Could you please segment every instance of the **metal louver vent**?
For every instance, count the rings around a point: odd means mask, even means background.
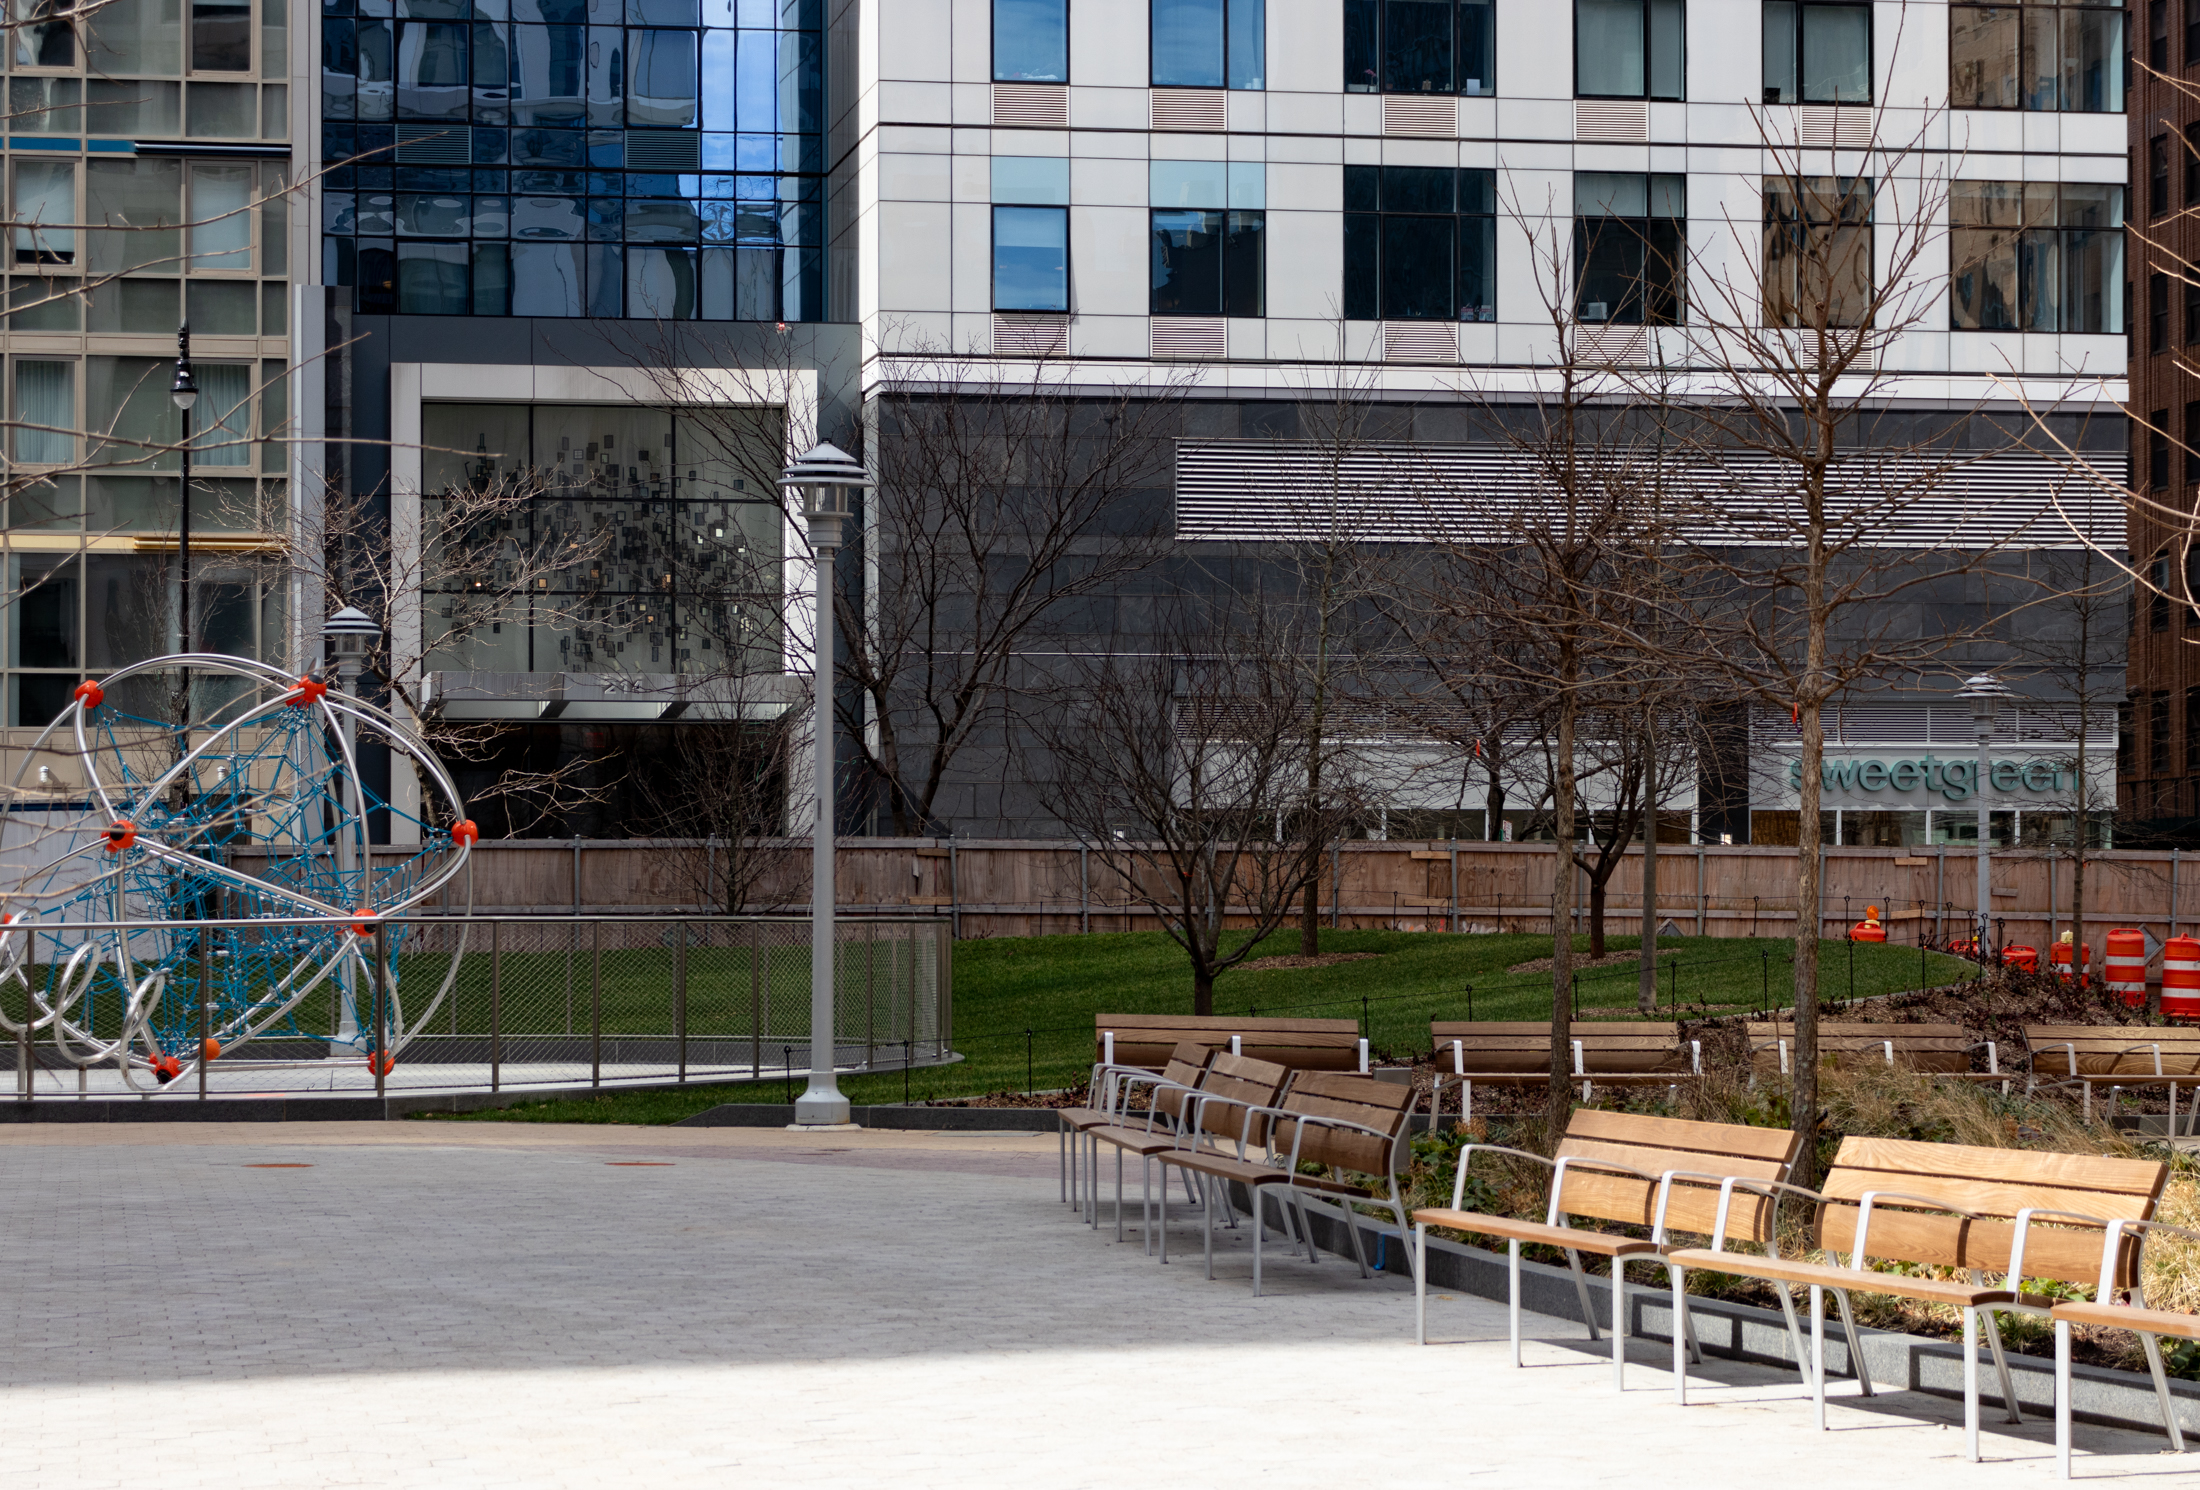
[[[1150,324],[1150,353],[1157,358],[1196,358],[1225,356],[1228,325],[1224,319],[1215,317],[1154,317]]]
[[[1871,144],[1875,110],[1862,106],[1847,107],[1822,105],[1800,107],[1795,111],[1798,143],[1805,148],[1866,148]]]
[[[993,316],[992,331],[993,352],[997,355],[1057,355],[1066,351],[1068,317],[1058,316],[997,313]]]
[[[1459,356],[1456,324],[1431,320],[1383,323],[1384,358],[1391,361],[1434,362],[1455,363]]]
[[[401,163],[444,165],[468,165],[471,159],[471,131],[463,124],[404,123],[398,125],[396,159]]]
[[[1647,104],[1641,101],[1617,100],[1577,100],[1575,106],[1577,139],[1594,141],[1645,142],[1648,138]]]
[[[1513,526],[1555,497],[1512,446],[1370,443],[1339,454],[1332,446],[1307,441],[1207,439],[1179,441],[1176,457],[1177,534],[1187,541],[1264,541],[1330,533],[1341,503],[1358,535],[1372,541],[1505,541]],[[2055,457],[2024,452],[1865,451],[1836,462],[1826,496],[1837,521],[1868,522],[1890,550],[2077,549],[2072,523],[2111,549],[2122,547],[2126,513],[2112,493],[2126,480],[2127,456],[2097,451],[2087,471],[2075,472]],[[1676,457],[1666,484],[1678,511],[1697,513],[1686,535],[1693,541],[1732,547],[1791,547],[1798,539],[1794,504],[1782,494],[1791,473],[1767,458],[1737,451],[1715,465]]]
[[[1383,126],[1385,134],[1430,136],[1452,138],[1458,134],[1458,116],[1456,99],[1449,95],[1418,96],[1385,94],[1382,100]]]
[[[629,169],[648,171],[693,172],[700,170],[700,134],[688,131],[629,130],[626,135],[626,162]]]
[[[1040,84],[995,84],[992,91],[992,123],[997,126],[1018,126],[1048,128],[1065,128],[1068,123],[1068,88],[1064,85]]]
[[[1220,131],[1227,128],[1226,93],[1218,89],[1157,88],[1152,91],[1150,109],[1151,127],[1157,130]]]

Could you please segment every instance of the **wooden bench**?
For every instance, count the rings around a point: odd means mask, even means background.
[[[1985,1081],[2004,1081],[1996,1042],[1974,1040],[1963,1026],[1952,1024],[1903,1024],[1820,1021],[1817,1032],[1820,1064],[1838,1067],[1863,1064]],[[1753,1073],[1789,1075],[1793,1067],[1794,1023],[1777,1021],[1745,1025],[1751,1050]],[[1972,1071],[1972,1052],[1984,1049],[1988,1071],[1981,1073]]]
[[[1771,1243],[1775,1205],[1760,1196],[1745,1196],[1738,1205],[1719,1186],[1728,1177],[1784,1183],[1800,1147],[1800,1136],[1785,1130],[1576,1109],[1554,1159],[1494,1145],[1469,1143],[1461,1148],[1450,1207],[1415,1210],[1416,1343],[1426,1344],[1426,1253],[1428,1228],[1435,1226],[1506,1240],[1509,1262],[1509,1319],[1513,1365],[1520,1366],[1520,1264],[1522,1243],[1541,1243],[1565,1250],[1591,1341],[1599,1336],[1579,1255],[1585,1252],[1610,1259],[1614,1386],[1624,1387],[1627,1304],[1625,1266],[1630,1260],[1658,1261],[1672,1231],[1710,1236],[1718,1225],[1723,1201],[1727,1232]],[[1545,1220],[1536,1222],[1463,1209],[1472,1158],[1479,1153],[1512,1155],[1551,1168]],[[1573,1217],[1648,1229],[1648,1238],[1576,1227]],[[1801,1360],[1801,1338],[1789,1303],[1789,1325]]]
[[[1678,1023],[1603,1021],[1572,1023],[1569,1029],[1571,1079],[1579,1082],[1584,1103],[1591,1100],[1594,1085],[1676,1085],[1701,1076],[1701,1043],[1682,1040]],[[1487,1022],[1433,1021],[1429,1029],[1439,1071],[1431,1115],[1440,1110],[1442,1083],[1460,1083],[1460,1121],[1471,1121],[1473,1084],[1532,1085],[1548,1080],[1551,1026],[1546,1022]]]
[[[2130,1330],[2139,1336],[2146,1354],[2164,1427],[2174,1453],[2185,1453],[2183,1435],[2169,1389],[2159,1344],[2161,1335],[2200,1341],[2200,1316],[2145,1307],[2135,1266],[2128,1291],[2121,1288],[2114,1272],[2126,1235],[2157,1232],[2200,1243],[2200,1232],[2150,1221],[2113,1221],[2108,1224],[2103,1245],[2102,1266],[2094,1301],[2057,1304],[2051,1312],[2055,1333],[2055,1419],[2058,1476],[2070,1479],[2072,1443],[2070,1402],[2072,1326],[2079,1324]],[[2116,1302],[2115,1294],[2129,1291],[2130,1303]]]
[[[2179,1086],[2192,1087],[2197,1094],[2186,1126],[2200,1130],[2200,1028],[2140,1026],[2035,1026],[2024,1027],[2033,1080],[2081,1085],[2084,1115],[2091,1118],[2094,1085],[2110,1086],[2112,1102],[2117,1089],[2129,1086],[2167,1086],[2169,1093],[2169,1134],[2176,1136]]]
[[[1289,1207],[1295,1207],[1309,1261],[1319,1261],[1303,1204],[1309,1193],[1345,1203],[1344,1224],[1363,1278],[1371,1275],[1349,1203],[1359,1199],[1386,1205],[1397,1218],[1401,1242],[1408,1228],[1397,1178],[1415,1098],[1412,1088],[1362,1075],[1299,1070],[1274,1104],[1249,1108],[1211,1107],[1206,1094],[1216,1084],[1212,1074],[1194,1101],[1193,1134],[1235,1140],[1235,1153],[1198,1143],[1156,1156],[1164,1168],[1177,1167],[1199,1177],[1204,1200],[1202,1214],[1207,1276],[1213,1278],[1213,1211],[1216,1192],[1232,1182],[1245,1186],[1250,1203],[1253,1239],[1253,1293],[1262,1292],[1264,1197],[1274,1192],[1289,1237]],[[1335,1176],[1338,1171],[1375,1180],[1373,1185]],[[1232,1057],[1217,1055],[1212,1070],[1218,1073]],[[1265,1146],[1265,1158],[1247,1157],[1254,1146]],[[1322,1174],[1301,1172],[1307,1163],[1323,1166]],[[1166,1215],[1163,1211],[1162,1256],[1166,1261]]]
[[[1181,1125],[1183,1093],[1197,1085],[1216,1051],[1204,1045],[1187,1042],[1176,1047],[1158,1075],[1134,1068],[1096,1068],[1090,1090],[1098,1106],[1062,1109],[1058,1113],[1058,1163],[1061,1167],[1063,1200],[1084,1212],[1085,1185],[1079,1179],[1080,1150],[1091,1146],[1079,1141],[1082,1136],[1097,1128],[1129,1126],[1142,1114],[1150,1132],[1158,1119],[1163,1132],[1174,1134]],[[1117,1202],[1118,1241],[1121,1237],[1120,1167]],[[1096,1226],[1097,1222],[1088,1210],[1086,1219]]]
[[[1133,1153],[1143,1160],[1145,1186],[1142,1201],[1142,1238],[1147,1251],[1152,1251],[1156,1232],[1152,1178],[1153,1161],[1181,1152],[1190,1152],[1217,1135],[1236,1143],[1241,1154],[1246,1143],[1261,1144],[1268,1134],[1265,1112],[1278,1098],[1294,1074],[1276,1063],[1216,1051],[1208,1052],[1193,1084],[1167,1092],[1161,1099],[1173,1120],[1165,1125],[1090,1127],[1082,1136],[1089,1146],[1087,1206],[1096,1215],[1098,1150],[1102,1143],[1115,1148],[1118,1155],[1116,1211],[1118,1241],[1122,1240],[1122,1156]],[[1167,1171],[1163,1168],[1159,1218],[1161,1260],[1166,1263]]]
[[[1834,1292],[1863,1396],[1875,1395],[1865,1360],[1855,1341],[1849,1294],[1856,1290],[1954,1307],[1963,1317],[1966,1456],[1978,1458],[1977,1336],[1983,1321],[2009,1421],[2021,1421],[1998,1330],[1998,1312],[2050,1313],[2052,1298],[2023,1290],[2026,1279],[2135,1285],[2139,1250],[2133,1238],[2102,1240],[2111,1223],[2150,1220],[2167,1176],[2167,1165],[2145,1161],[1849,1136],[1844,1139],[1821,1192],[1783,1183],[1738,1179],[1725,1182],[1730,1189],[1774,1200],[1791,1193],[1814,1203],[1813,1245],[1848,1260],[1847,1265],[1727,1251],[1731,1227],[1718,1227],[1708,1248],[1680,1248],[1666,1254],[1677,1319],[1686,1307],[1685,1274],[1705,1270],[1810,1290],[1812,1356],[1806,1372],[1818,1428],[1824,1428],[1823,1293]],[[1873,1261],[1962,1270],[1969,1280],[1945,1280],[1869,1269]],[[1686,1356],[1677,1329],[1674,1350],[1675,1398],[1686,1405]]]
[[[1191,1016],[1100,1014],[1095,1016],[1095,1065],[1158,1069],[1178,1044],[1194,1043],[1298,1070],[1361,1070],[1365,1052],[1357,1023],[1350,1019],[1291,1019],[1232,1016]]]

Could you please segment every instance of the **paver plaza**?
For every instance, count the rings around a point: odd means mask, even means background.
[[[1569,1323],[1531,1316],[1527,1371],[1504,1364],[1502,1306],[1453,1296],[1431,1304],[1431,1348],[1412,1347],[1410,1283],[1270,1252],[1269,1296],[1250,1297],[1243,1232],[1221,1244],[1214,1283],[1192,1258],[1166,1267],[1079,1226],[1057,1199],[1053,1136],[391,1124],[45,1126],[0,1134],[9,1331],[1,1362],[5,1482],[54,1490],[101,1486],[356,1486],[1096,1485],[1161,1471],[1175,1483],[1333,1486],[1383,1480],[1695,1487],[1747,1481],[1784,1486],[2035,1484],[2051,1475],[2049,1425],[1988,1429],[1984,1466],[1961,1463],[1960,1406],[1903,1392],[1860,1411],[1837,1396],[1831,1440],[1813,1433],[1794,1377],[1714,1359],[1692,1378],[1698,1406],[1671,1405],[1663,1343],[1640,1341],[1626,1398],[1611,1395],[1608,1357]],[[2081,1474],[2170,1484],[2194,1472],[2152,1436],[2080,1427]]]

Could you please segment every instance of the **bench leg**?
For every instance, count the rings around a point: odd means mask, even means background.
[[[1340,1199],[1339,1208],[1342,1214],[1342,1221],[1350,1240],[1354,1257],[1363,1280],[1372,1276],[1364,1250],[1363,1240],[1357,1223],[1358,1217],[1348,1200]]]
[[[1811,1330],[1811,1361],[1809,1373],[1813,1397],[1814,1426],[1821,1432],[1826,1430],[1826,1374],[1824,1350],[1824,1327],[1823,1288],[1819,1285],[1812,1285],[1809,1290],[1809,1307]]]
[[[1061,1190],[1061,1200],[1065,1205],[1069,1202],[1068,1154],[1070,1129],[1058,1120],[1058,1166]]]
[[[2056,1469],[2059,1478],[2071,1479],[2072,1426],[2070,1397],[2072,1327],[2068,1321],[2059,1321],[2054,1324],[2055,1342],[2055,1405],[2054,1410]]]
[[[1319,1251],[1313,1237],[1310,1219],[1306,1211],[1304,1197],[1293,1191],[1278,1206],[1285,1220],[1284,1230],[1294,1249],[1303,1246],[1310,1265],[1319,1265]]]
[[[1149,1155],[1142,1158],[1142,1248],[1145,1255],[1151,1256],[1153,1249],[1153,1186],[1152,1182],[1153,1158]],[[1164,1208],[1166,1201],[1166,1192],[1165,1187],[1162,1193]]]
[[[1965,1456],[1971,1462],[1980,1462],[1979,1444],[1980,1416],[1978,1396],[1978,1335],[1979,1315],[1977,1309],[1967,1308],[1963,1310],[1964,1337],[1963,1344],[1963,1369],[1965,1432]]]
[[[1265,1228],[1262,1219],[1263,1198],[1261,1193],[1263,1186],[1248,1186],[1252,1211],[1253,1263],[1253,1292],[1255,1297],[1262,1296],[1263,1240]],[[1279,1207],[1283,1204],[1279,1196]]]
[[[1672,1369],[1676,1405],[1686,1405],[1689,1330],[1681,1323],[1686,1319],[1686,1299],[1684,1274],[1681,1268],[1668,1264],[1668,1271],[1671,1289],[1673,1317],[1676,1323],[1672,1333]]]
[[[1594,1313],[1585,1273],[1582,1267],[1578,1251],[1568,1249],[1566,1255],[1584,1320],[1591,1341],[1596,1342],[1602,1338]]]
[[[1989,1307],[1980,1311],[1985,1324],[1988,1344],[2003,1396],[2005,1420],[2013,1424],[2022,1424],[2022,1419],[1999,1331],[1997,1312]]]
[[[1627,1337],[1627,1286],[1625,1276],[1624,1259],[1614,1256],[1611,1267],[1613,1371],[1615,1390],[1625,1391],[1625,1344]]]
[[[1776,1285],[1795,1355],[1800,1380],[1808,1387],[1811,1377],[1811,1372],[1808,1353],[1802,1330],[1789,1289],[1784,1285]]]
[[[1159,1262],[1165,1266],[1168,1260],[1167,1251],[1168,1227],[1167,1218],[1168,1192],[1167,1165],[1163,1164],[1159,1187],[1160,1195],[1158,1209],[1157,1228],[1159,1255]]]
[[[1213,1255],[1212,1196],[1213,1182],[1209,1177],[1200,1176],[1198,1188],[1200,1197],[1205,1267],[1205,1276],[1210,1282],[1213,1278]]]
[[[1115,1239],[1119,1244],[1124,1240],[1123,1227],[1124,1151],[1118,1146],[1115,1180]]]
[[[1855,1324],[1849,1295],[1846,1290],[1837,1290],[1835,1294],[1850,1355],[1852,1370],[1861,1387],[1860,1395],[1867,1398],[1876,1395]]]
[[[1517,1369],[1522,1365],[1521,1332],[1521,1242],[1512,1239],[1508,1244],[1508,1275],[1509,1279],[1508,1308],[1509,1335],[1512,1365]]]
[[[2182,1432],[2176,1418],[2174,1401],[2169,1392],[2157,1336],[2141,1333],[2140,1338],[2148,1360],[2165,1426],[2173,1451],[2180,1453],[2185,1452]]]
[[[1416,1345],[1426,1345],[1426,1296],[1425,1269],[1427,1234],[1426,1223],[1420,1223],[1415,1226],[1415,1256],[1414,1265],[1416,1304]]]

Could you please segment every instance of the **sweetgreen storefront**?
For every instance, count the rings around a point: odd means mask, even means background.
[[[1820,772],[1823,841],[1842,845],[1913,848],[1939,844],[1976,846],[1979,799],[1986,800],[1993,846],[2047,847],[2073,843],[2082,820],[2095,847],[2105,845],[2115,794],[2115,720],[2108,710],[2084,718],[2071,706],[2021,704],[2005,710],[1982,771],[1968,709],[1943,699],[1849,706],[1829,713],[1825,755]],[[1787,715],[1753,718],[1751,734],[1751,823],[1753,843],[1793,843],[1799,834],[1800,731]]]

